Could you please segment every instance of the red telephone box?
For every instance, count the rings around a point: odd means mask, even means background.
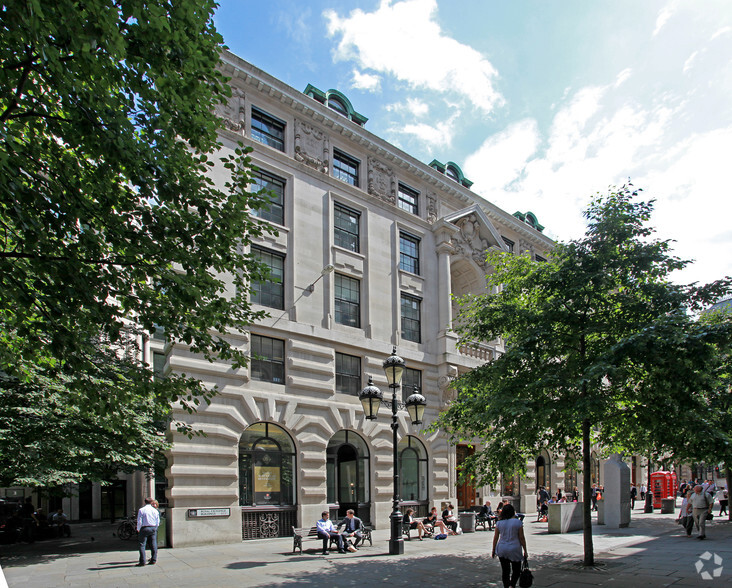
[[[649,490],[653,492],[653,508],[661,508],[662,504],[662,499],[667,498],[675,498],[677,487],[677,477],[675,472],[663,471],[658,471],[650,474]]]

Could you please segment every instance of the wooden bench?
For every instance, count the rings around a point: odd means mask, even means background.
[[[322,537],[318,537],[317,526],[297,528],[293,526],[292,528],[293,534],[293,554],[299,549],[301,555],[302,553],[302,542],[305,540],[312,540],[323,541]],[[372,529],[364,525],[361,529],[362,537],[360,544],[362,546],[367,540],[372,547]],[[335,536],[331,536],[329,544],[330,549],[334,543],[337,547],[337,539]]]
[[[405,535],[407,540],[411,540],[411,531],[415,531],[418,535],[418,529],[412,529],[410,523],[402,522],[402,535]],[[425,530],[426,532],[425,537],[432,536],[434,533],[434,529],[433,525],[428,524],[424,524]]]

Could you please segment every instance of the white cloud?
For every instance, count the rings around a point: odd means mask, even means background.
[[[445,148],[450,146],[452,142],[454,134],[454,127],[452,119],[448,121],[440,122],[434,125],[430,125],[425,123],[415,123],[407,124],[401,127],[389,129],[391,133],[403,135],[411,135],[424,144],[429,148]]]
[[[353,88],[369,91],[376,91],[380,89],[380,77],[376,75],[366,73],[362,73],[354,69],[353,72],[353,78],[351,86]]]
[[[683,66],[683,73],[687,73],[692,67],[695,59],[699,53],[699,51],[694,51],[686,60]]]
[[[626,68],[620,72],[616,78],[615,84],[614,85],[616,89],[623,84],[630,76],[632,72],[632,68]]]
[[[341,17],[333,10],[325,11],[329,36],[341,36],[333,57],[338,60],[353,60],[362,68],[390,75],[414,88],[427,89],[440,92],[453,92],[464,95],[477,107],[489,111],[503,103],[503,98],[493,85],[498,73],[491,63],[476,50],[445,35],[434,18],[437,10],[436,0],[381,0],[378,10],[368,13],[357,8],[346,17]]]
[[[418,98],[408,98],[404,103],[395,103],[385,106],[386,110],[392,112],[406,112],[417,118],[427,115],[429,111],[429,104]]]
[[[678,9],[679,5],[678,0],[671,0],[665,7],[661,9],[657,17],[655,28],[653,32],[654,38]]]
[[[520,178],[527,161],[535,154],[540,140],[537,123],[530,118],[511,125],[505,130],[486,139],[479,149],[465,160],[465,174],[480,187],[480,192],[490,199],[490,194],[497,190],[508,188],[511,183]]]
[[[711,36],[710,40],[713,40],[721,36],[728,34],[732,32],[732,27],[728,26],[724,26],[718,30]]]

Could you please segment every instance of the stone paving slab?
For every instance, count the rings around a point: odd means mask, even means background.
[[[369,587],[394,586],[501,587],[499,562],[489,557],[493,536],[491,531],[480,531],[440,541],[405,541],[405,555],[388,556],[388,529],[375,530],[373,547],[366,546],[354,554],[320,556],[314,542],[302,555],[292,553],[292,539],[285,538],[178,549],[161,549],[157,566],[135,567],[138,558],[134,541],[123,542],[113,536],[113,527],[99,523],[85,528],[75,525],[73,539],[41,542],[32,545],[2,546],[0,565],[10,588],[68,586],[119,587],[146,585],[202,588],[232,585],[260,587],[334,585]],[[583,540],[581,532],[560,535],[548,533],[546,523],[526,522],[525,527],[535,587],[578,588],[601,586],[613,588],[671,586],[675,587],[732,585],[732,523],[716,520],[707,527],[707,541],[684,538],[682,528],[674,523],[672,515],[646,514],[635,511],[631,527],[624,529],[592,528],[597,569],[585,569],[577,564],[582,560]],[[705,551],[723,557],[723,574],[713,581],[703,581],[694,565]]]

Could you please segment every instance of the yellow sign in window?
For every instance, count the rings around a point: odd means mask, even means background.
[[[255,492],[264,493],[280,492],[280,467],[275,467],[255,466],[254,470],[255,476],[254,484],[255,486]]]

